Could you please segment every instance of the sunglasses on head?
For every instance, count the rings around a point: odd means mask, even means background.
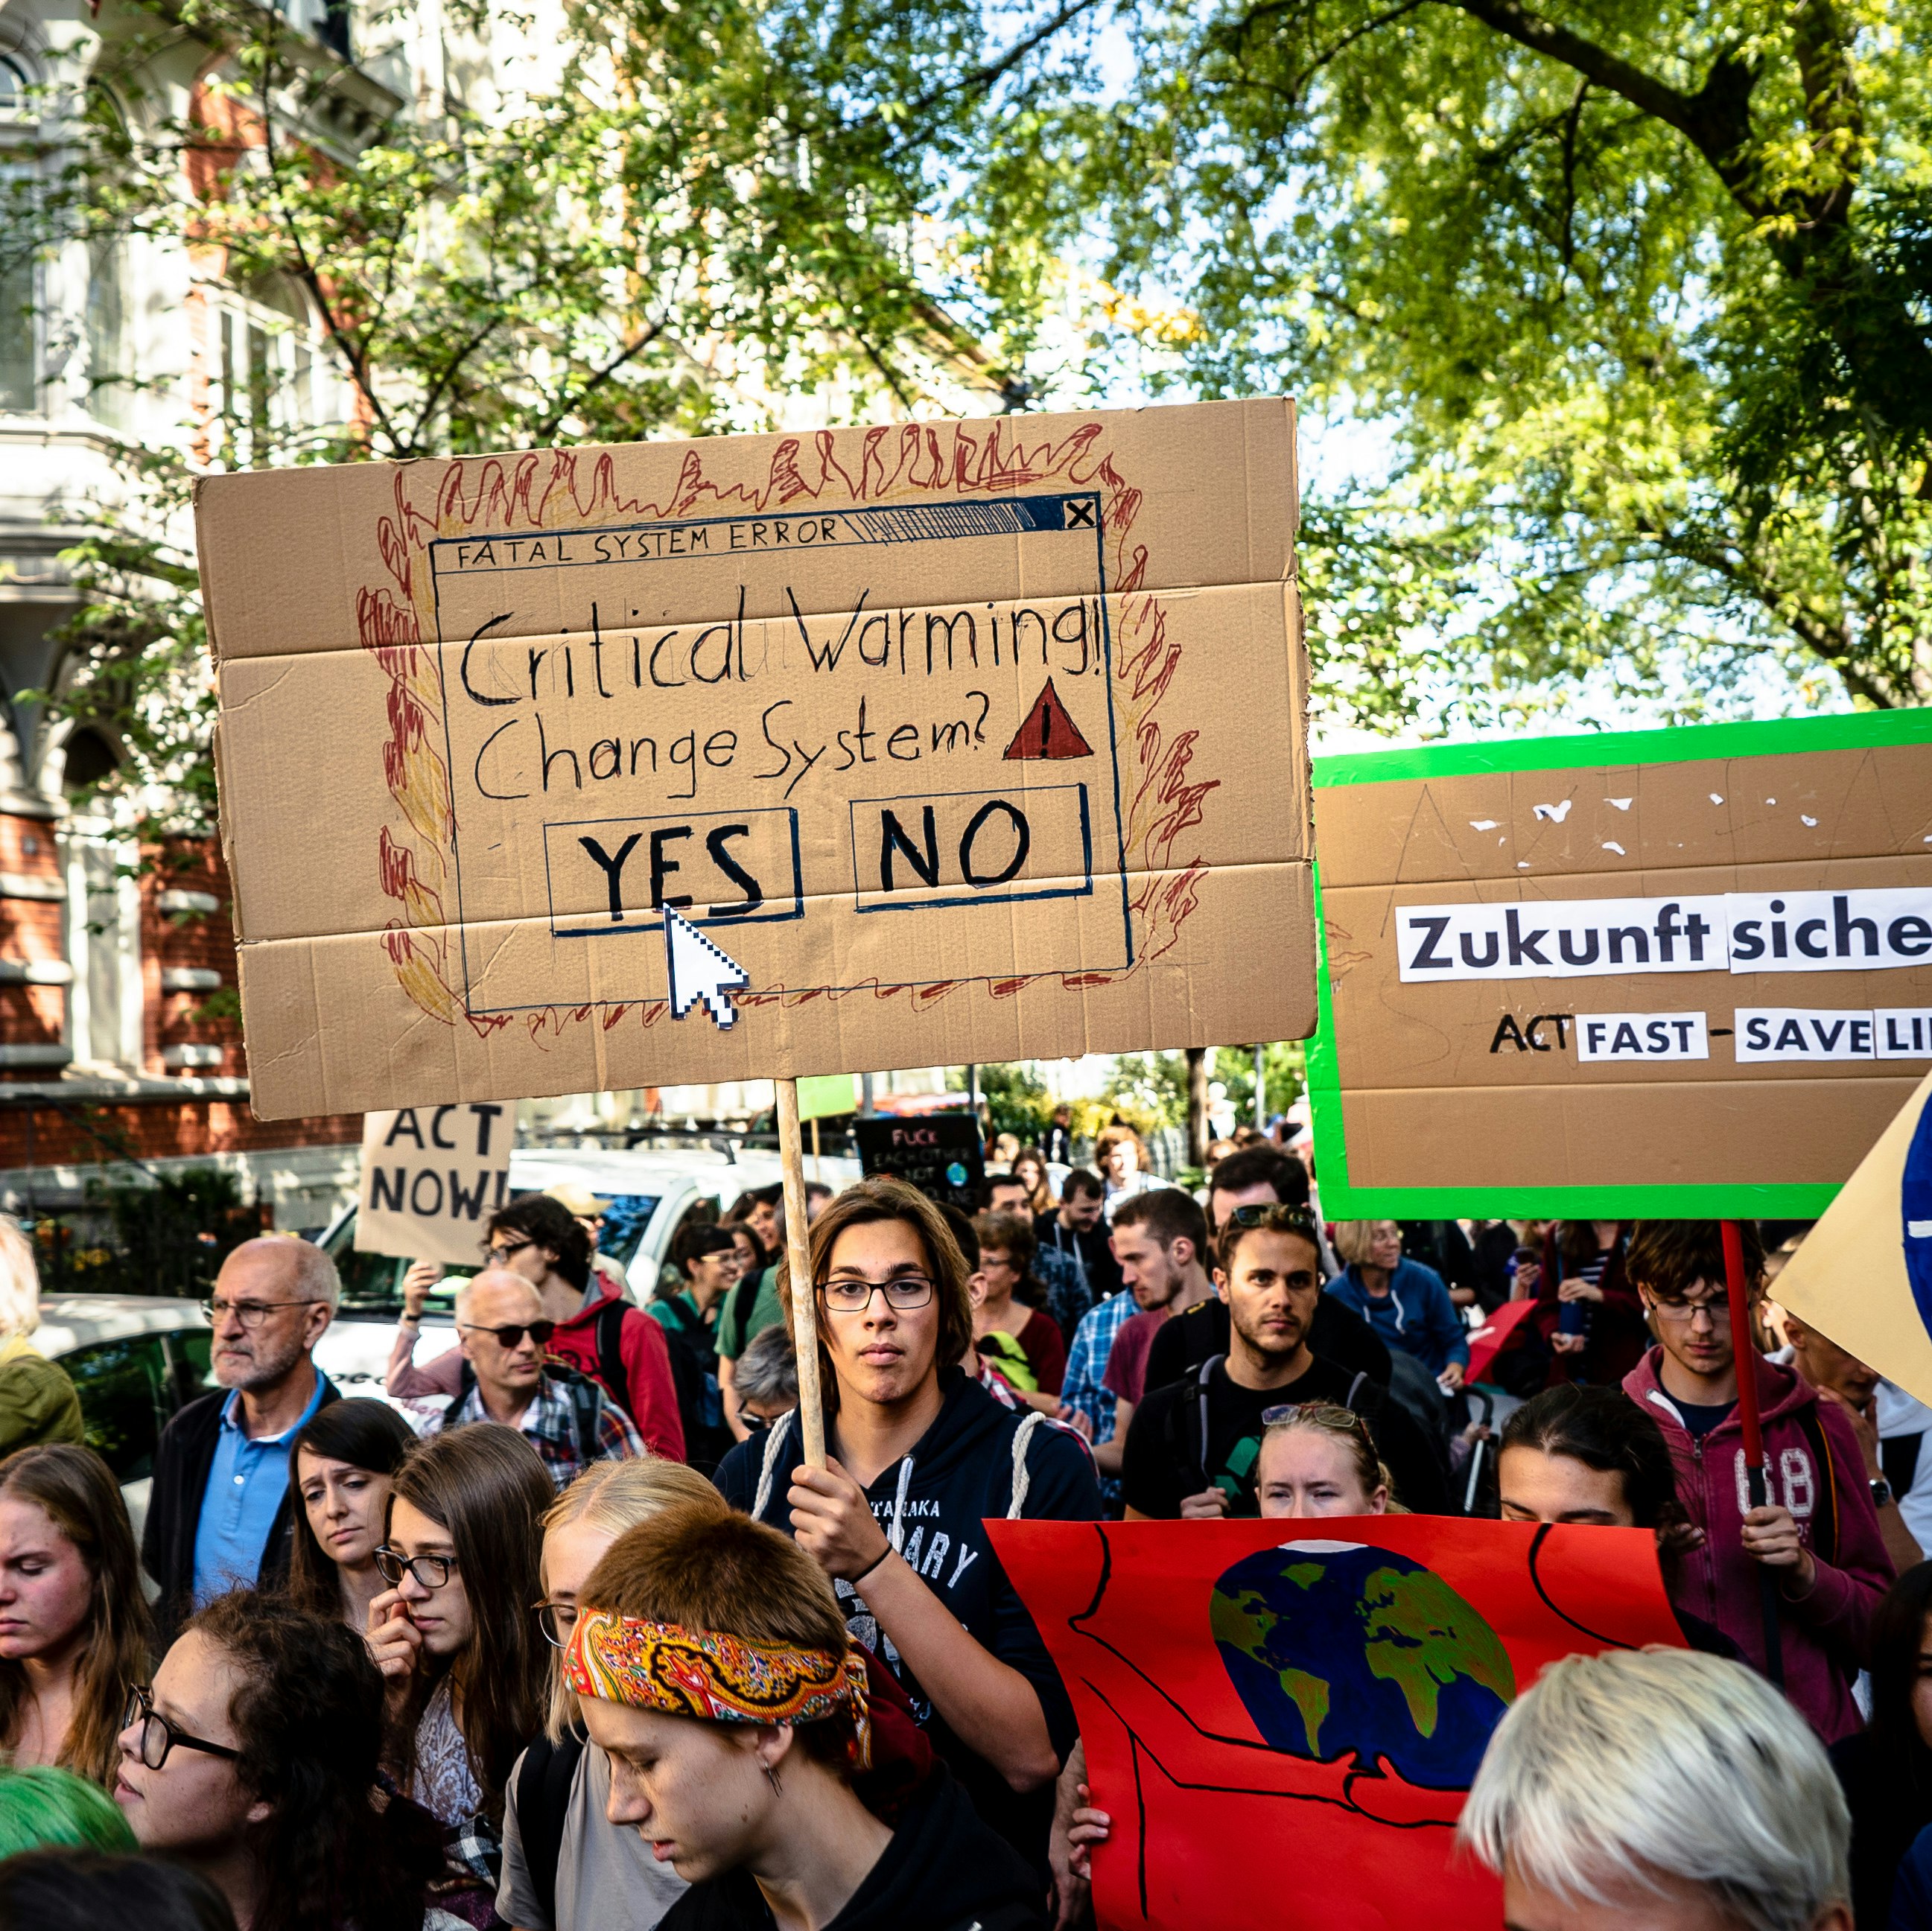
[[[1228,1213],[1226,1223],[1244,1230],[1264,1228],[1274,1231],[1298,1232],[1312,1236],[1316,1228],[1313,1216],[1305,1209],[1274,1203],[1237,1206]]]
[[[465,1324],[464,1332],[489,1333],[494,1336],[506,1351],[519,1348],[526,1333],[540,1348],[548,1344],[556,1329],[555,1322],[542,1319],[526,1324],[488,1327]]]

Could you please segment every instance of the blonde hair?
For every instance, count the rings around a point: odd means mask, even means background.
[[[1377,1229],[1398,1224],[1390,1220],[1362,1220],[1339,1222],[1333,1228],[1331,1238],[1335,1252],[1345,1264],[1369,1264]]]
[[[710,1480],[684,1464],[650,1456],[634,1459],[593,1462],[569,1484],[540,1520],[545,1540],[552,1530],[581,1522],[621,1535],[670,1507],[692,1504],[728,1514],[730,1511]],[[544,1729],[550,1742],[557,1745],[578,1719],[578,1698],[562,1684],[559,1653],[553,1659]]]
[[[1849,1812],[1839,1783],[1817,1737],[1785,1698],[1740,1663],[1682,1651],[1660,1649],[1570,1657],[1552,1664],[1504,1715],[1492,1737],[1462,1813],[1457,1836],[1492,1873],[1510,1867],[1560,1899],[1635,1910],[1633,1893],[1661,1894],[1660,1879],[1696,1889],[1739,1931],[1810,1931],[1828,1907],[1849,1903]]]
[[[1264,1454],[1268,1441],[1298,1432],[1318,1435],[1342,1444],[1349,1451],[1355,1475],[1366,1496],[1372,1498],[1378,1487],[1387,1493],[1386,1512],[1399,1514],[1410,1513],[1396,1500],[1395,1484],[1385,1464],[1380,1459],[1366,1420],[1352,1411],[1333,1403],[1309,1402],[1296,1405],[1286,1417],[1268,1424],[1262,1438],[1261,1450]]]
[[[32,1244],[15,1216],[0,1213],[0,1337],[30,1335],[38,1326],[40,1292],[37,1265]]]

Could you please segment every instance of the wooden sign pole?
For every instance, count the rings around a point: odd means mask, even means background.
[[[821,1469],[826,1466],[816,1324],[815,1294],[809,1262],[808,1228],[796,1081],[781,1078],[776,1081],[778,1124],[792,1327],[799,1384],[799,1413],[806,1466]]]

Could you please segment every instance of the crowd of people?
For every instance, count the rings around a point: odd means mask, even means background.
[[[383,1399],[343,1397],[314,1360],[340,1293],[328,1255],[296,1239],[251,1240],[225,1259],[210,1304],[212,1388],[178,1412],[160,1441],[141,1537],[58,1369],[34,1353],[32,1249],[0,1227],[0,1925],[257,1931],[1010,1930],[1085,1923],[1114,1820],[1094,1803],[1073,1702],[987,1534],[989,1519],[1198,1521],[1480,1513],[1512,1522],[1648,1531],[1684,1648],[1569,1658],[1524,1691],[1496,1731],[1460,1825],[1466,1852],[1502,1877],[1508,1921],[1522,1931],[1590,1931],[1610,1924],[1798,1931],[1859,1924],[1932,1931],[1932,1563],[1921,1559],[1932,1461],[1916,1453],[1930,1414],[1774,1302],[1774,1271],[1799,1229],[1743,1230],[1754,1348],[1738,1359],[1717,1223],[1327,1222],[1302,1154],[1256,1135],[1225,1153],[1197,1193],[1155,1179],[1132,1129],[1115,1126],[1070,1171],[1068,1146],[1010,1149],[971,1218],[889,1179],[810,1190],[809,1281],[790,1278],[776,1188],[680,1228],[658,1291],[641,1306],[598,1245],[602,1202],[576,1189],[512,1200],[490,1219],[482,1267],[455,1291],[456,1347],[418,1363],[434,1266],[410,1268]],[[812,1298],[826,1465],[806,1465],[791,1315],[797,1293]],[[1745,1482],[1738,1396],[1754,1385],[1772,1476],[1760,1503]],[[1493,1355],[1472,1345],[1511,1301],[1533,1302]]]

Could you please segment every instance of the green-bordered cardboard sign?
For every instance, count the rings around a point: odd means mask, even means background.
[[[1378,752],[1318,760],[1314,770],[1322,958],[1319,1027],[1307,1059],[1323,1207],[1330,1216],[1811,1217],[1822,1212],[1932,1066],[1932,711],[1917,710]]]

